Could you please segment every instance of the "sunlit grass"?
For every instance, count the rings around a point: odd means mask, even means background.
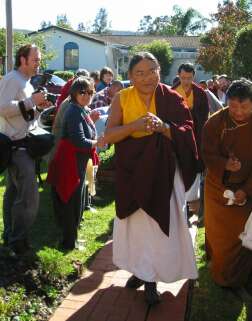
[[[205,229],[200,227],[198,231],[196,252],[197,258],[197,264],[199,271],[199,279],[194,290],[193,295],[191,315],[190,321],[248,321],[252,320],[251,316],[252,302],[245,302],[231,291],[217,286],[212,280],[209,273],[206,259],[204,243],[205,241]]]

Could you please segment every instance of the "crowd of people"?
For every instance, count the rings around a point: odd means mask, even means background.
[[[152,306],[161,300],[156,286],[159,281],[170,283],[182,279],[194,279],[198,277],[193,246],[188,227],[188,216],[192,212],[204,216],[206,236],[206,251],[213,280],[222,287],[246,287],[252,271],[251,252],[240,235],[252,240],[252,233],[247,224],[252,208],[252,153],[250,147],[252,128],[252,82],[244,78],[232,81],[227,75],[215,75],[209,80],[196,83],[194,66],[190,63],[181,64],[171,87],[160,82],[160,66],[158,61],[151,53],[141,52],[134,55],[130,61],[128,73],[131,86],[124,88],[121,82],[115,79],[113,71],[107,67],[91,73],[84,69],[77,71],[75,76],[66,83],[56,104],[57,110],[52,131],[55,137],[55,145],[49,156],[47,181],[51,186],[52,201],[56,218],[62,232],[61,249],[68,250],[74,249],[86,201],[86,177],[90,158],[94,167],[98,164],[97,150],[104,148],[108,144],[114,144],[116,156],[116,214],[113,232],[113,261],[115,265],[132,273],[125,286],[134,290],[144,284],[146,302]],[[3,201],[4,243],[18,255],[23,255],[29,248],[29,231],[36,217],[39,202],[34,159],[29,153],[28,131],[35,125],[40,113],[49,106],[45,92],[34,92],[30,82],[31,76],[37,73],[42,55],[36,46],[26,44],[17,51],[15,70],[4,76],[0,83],[0,144],[11,145],[12,155],[7,164],[7,183]],[[108,116],[106,127],[97,134],[97,125],[104,113]]]

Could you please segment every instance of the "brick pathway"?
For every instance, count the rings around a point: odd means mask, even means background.
[[[147,321],[184,321],[186,311],[189,282],[185,280],[170,284],[158,283],[158,289],[162,294],[162,302],[151,308],[145,303],[144,298],[143,287],[137,290],[128,289],[124,288],[126,281],[130,275],[127,271],[119,270],[112,264],[112,241],[109,241],[97,255],[89,269],[79,281],[75,285],[50,320],[51,321]],[[190,231],[195,238],[195,228]]]

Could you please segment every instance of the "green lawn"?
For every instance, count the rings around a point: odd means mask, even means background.
[[[209,274],[205,258],[204,243],[204,237],[205,231],[203,227],[198,229],[197,244],[197,248],[196,252],[197,258],[197,263],[199,271],[199,279],[193,292],[192,308],[190,321],[252,321],[252,300],[242,300],[238,295],[231,291],[222,288],[214,284]]]

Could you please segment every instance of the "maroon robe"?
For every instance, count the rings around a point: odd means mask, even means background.
[[[204,167],[203,162],[201,156],[201,150],[202,130],[204,125],[208,118],[209,112],[209,106],[207,96],[204,90],[195,83],[193,81],[192,85],[193,97],[193,108],[189,110],[191,112],[194,124],[195,137],[198,149],[199,154],[198,169],[200,171],[202,171]],[[180,81],[179,83],[172,87],[172,89],[176,90],[176,88],[180,85]]]
[[[159,84],[155,93],[155,99],[157,116],[170,125],[172,140],[159,133],[155,133],[151,135],[138,138],[129,137],[115,145],[116,155],[116,214],[121,219],[125,218],[134,213],[137,209],[141,208],[154,219],[155,219],[165,234],[169,235],[170,207],[170,200],[174,182],[174,178],[176,167],[176,161],[180,169],[186,190],[188,190],[194,181],[196,175],[197,151],[193,130],[193,124],[189,109],[184,105],[183,98],[164,84]]]

